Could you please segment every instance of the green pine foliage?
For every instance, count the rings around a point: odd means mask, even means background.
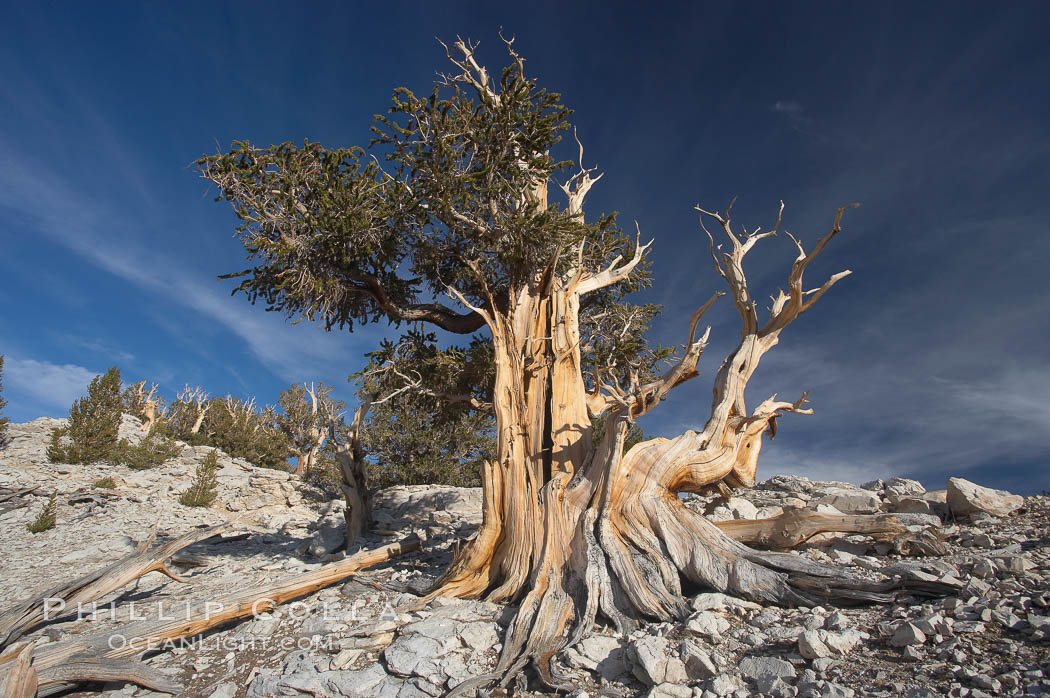
[[[7,432],[8,418],[4,417],[0,417],[0,449],[7,445],[9,438]],[[7,404],[7,402],[2,398],[3,380],[4,356],[0,354],[0,413]]]
[[[481,484],[481,463],[495,457],[494,419],[484,405],[492,401],[491,388],[494,376],[491,344],[474,340],[465,348],[456,347],[438,348],[436,334],[412,328],[396,342],[385,340],[377,351],[368,354],[369,364],[355,377],[359,383],[358,396],[363,401],[373,401],[362,432],[362,441],[370,462],[368,476],[370,485],[383,488],[396,485],[439,484],[458,486],[477,486]],[[404,376],[417,376],[423,385],[417,389],[405,390]]]
[[[117,447],[117,439],[122,407],[120,371],[112,366],[104,375],[95,377],[88,387],[88,395],[77,400],[71,407],[68,426],[52,432],[48,455],[52,462],[77,463],[92,463],[110,458]],[[68,446],[63,445],[62,436],[68,436],[70,441]]]
[[[115,480],[111,477],[107,477],[101,478],[93,482],[92,485],[93,488],[104,489],[115,489],[117,485]]]
[[[194,479],[189,489],[180,496],[179,500],[182,505],[194,507],[208,507],[217,497],[217,473],[218,469],[217,452],[213,449],[196,467]]]
[[[276,423],[276,411],[268,406],[261,411],[256,409],[251,401],[246,402],[238,398],[227,397],[226,400],[213,398],[202,431],[208,432],[208,444],[221,449],[231,456],[244,459],[257,466],[287,471],[290,452],[289,441],[286,435],[281,432]]]
[[[57,503],[57,491],[54,491],[48,501],[44,508],[35,520],[27,525],[27,529],[34,534],[41,533],[54,527],[56,523]]]
[[[141,440],[139,444],[133,446],[125,439],[121,439],[114,453],[114,462],[134,469],[147,469],[156,467],[177,456],[181,451],[182,447],[173,439],[157,432],[152,432]]]
[[[448,77],[419,95],[404,87],[395,90],[387,113],[375,117],[368,147],[328,147],[310,141],[262,146],[235,140],[229,150],[196,161],[203,177],[216,185],[238,220],[237,231],[253,266],[221,277],[235,279],[248,300],[298,321],[305,318],[329,330],[388,320],[404,332],[416,322],[429,324],[463,338],[457,345],[417,329],[382,346],[362,375],[361,401],[375,401],[362,437],[375,464],[373,482],[380,485],[419,482],[477,483],[480,463],[494,452],[493,349],[481,315],[436,302],[454,287],[468,307],[506,313],[508,303],[542,279],[568,279],[578,271],[593,273],[634,256],[638,240],[618,227],[614,213],[586,218],[571,205],[549,202],[536,184],[577,186],[595,179],[563,157],[574,157],[577,148],[561,139],[571,133],[570,108],[524,73],[524,62],[508,43],[509,65],[484,77],[498,98]],[[661,307],[631,302],[631,294],[650,286],[650,264],[644,257],[622,282],[588,293],[578,308],[580,365],[585,388],[592,393],[605,384],[644,384],[660,372],[673,350],[647,344],[646,334]]]

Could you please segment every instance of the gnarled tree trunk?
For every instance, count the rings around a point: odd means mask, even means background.
[[[805,291],[802,272],[839,230],[841,208],[830,231],[808,255],[792,236],[798,251],[785,292],[775,299],[767,322],[760,326],[741,263],[756,241],[776,233],[732,233],[728,216],[700,211],[722,225],[731,249],[722,254],[711,239],[711,253],[743,321],[742,339],[717,372],[711,414],[702,431],[638,443],[624,454],[623,445],[630,423],[656,406],[671,389],[695,376],[708,333],[696,339],[697,324],[719,293],[692,315],[683,357],[660,378],[646,385],[598,385],[588,394],[581,371],[579,313],[581,296],[622,280],[640,260],[646,246],[637,246],[635,258],[592,275],[576,270],[563,279],[547,271],[503,306],[490,299],[488,309],[472,308],[484,316],[494,339],[497,372],[493,403],[497,422],[498,458],[484,467],[484,519],[481,527],[431,593],[506,602],[521,599],[519,611],[508,632],[497,673],[472,684],[510,677],[532,660],[545,683],[562,688],[564,681],[550,659],[588,632],[599,611],[625,632],[641,617],[670,620],[687,614],[681,579],[758,601],[788,605],[855,602],[886,599],[889,586],[867,584],[837,570],[790,555],[755,551],[731,538],[701,515],[685,507],[677,494],[702,491],[721,480],[733,486],[752,486],[764,431],[775,429],[775,420],[785,412],[811,413],[802,407],[806,395],[793,403],[769,398],[748,412],[743,390],[763,355],[778,343],[780,332],[847,272],[838,273],[817,289]],[[604,440],[594,447],[590,420],[602,415],[608,420]]]
[[[350,428],[349,440],[338,444],[335,455],[340,474],[340,488],[345,501],[344,517],[346,526],[346,546],[348,550],[352,542],[367,531],[372,525],[371,493],[368,488],[365,454],[360,439],[360,431],[371,403],[364,401],[356,410]],[[334,426],[330,438],[335,439]]]

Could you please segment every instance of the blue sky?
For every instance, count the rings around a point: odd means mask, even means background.
[[[492,69],[503,64],[497,29],[513,35],[531,73],[572,107],[587,161],[606,173],[587,201],[592,215],[614,209],[653,238],[654,283],[646,299],[666,305],[653,340],[681,343],[689,313],[718,286],[692,206],[720,208],[739,195],[734,218],[749,227],[770,225],[783,198],[786,228],[810,243],[829,228],[836,206],[861,202],[810,275],[813,283],[845,267],[854,272],[783,335],[748,388],[752,403],[775,392],[793,398],[808,388],[815,416],[788,416],[760,461],[760,475],[784,472],[855,481],[901,474],[940,488],[950,474],[1026,493],[1050,487],[1050,299],[1044,273],[1050,257],[1050,43],[1050,6],[1043,2],[987,3],[517,3],[398,3],[386,9],[349,3],[4,3],[0,44],[0,352],[6,355],[5,414],[17,422],[43,415],[62,416],[93,375],[116,363],[127,380],[154,379],[170,398],[185,382],[270,402],[292,381],[324,380],[350,399],[346,378],[387,330],[385,324],[329,334],[252,307],[215,276],[245,267],[232,216],[189,163],[243,138],[260,145],[309,138],[335,147],[366,143],[371,116],[384,110],[395,85],[426,91],[445,61],[435,37],[480,39],[481,56]],[[701,363],[702,378],[680,389],[642,424],[648,433],[667,436],[702,424],[709,412],[711,376],[740,331],[728,301],[711,313],[712,341]],[[756,297],[771,295],[786,277],[793,248],[784,236],[765,241],[748,260]]]

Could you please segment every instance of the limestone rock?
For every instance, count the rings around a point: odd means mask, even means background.
[[[631,643],[628,655],[633,673],[642,682],[649,685],[658,685],[664,683],[685,683],[688,679],[684,663],[672,653],[669,641],[664,637],[644,636]]]
[[[743,677],[758,682],[763,679],[776,678],[793,678],[797,675],[794,666],[789,662],[775,657],[757,656],[743,658],[739,665],[740,672]]]
[[[615,680],[629,673],[625,656],[626,646],[624,642],[616,638],[600,635],[593,635],[583,639],[579,644],[564,653],[570,666],[581,668],[596,672],[603,678],[610,681]]]
[[[878,512],[882,505],[882,500],[870,491],[858,488],[836,487],[828,487],[819,489],[820,498],[816,500],[818,504],[829,504],[843,513],[852,514],[869,514]]]
[[[721,616],[710,611],[699,611],[689,617],[686,627],[688,631],[713,641],[719,640],[724,632],[728,630],[730,626],[729,622]]]
[[[962,478],[953,477],[948,480],[947,489],[947,502],[953,514],[962,517],[967,517],[982,512],[1000,517],[1006,516],[1020,508],[1025,504],[1023,498],[1005,491],[983,487]]]

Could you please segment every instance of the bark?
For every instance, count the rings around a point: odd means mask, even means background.
[[[33,664],[33,657],[34,643],[28,643],[24,647],[20,647],[18,653],[7,668],[6,673],[0,685],[0,694],[6,698],[33,698],[37,695],[38,683],[38,677],[36,668]]]
[[[350,429],[350,438],[344,443],[340,443],[336,449],[335,455],[340,474],[340,488],[346,504],[344,515],[346,527],[346,545],[348,550],[353,541],[365,533],[372,525],[371,494],[368,488],[365,454],[361,443],[360,434],[370,403],[364,401],[355,412]],[[336,438],[333,432],[329,438]]]
[[[363,551],[346,559],[298,576],[263,586],[256,585],[194,607],[189,613],[176,612],[173,618],[140,621],[123,627],[36,648],[33,664],[38,676],[41,696],[69,688],[70,683],[81,681],[129,681],[164,692],[178,693],[179,689],[165,677],[145,664],[126,659],[138,655],[146,648],[165,649],[165,643],[193,637],[232,621],[265,611],[340,581],[358,571],[420,548],[420,541],[413,537],[373,550]],[[17,660],[12,652],[0,654],[0,671],[6,671]],[[126,642],[112,642],[115,636],[126,638]]]
[[[858,515],[824,514],[805,509],[792,509],[778,516],[759,520],[740,520],[717,522],[716,526],[723,532],[739,542],[752,546],[766,549],[787,550],[800,544],[818,534],[828,532],[878,534],[886,536],[905,536],[908,530],[898,517],[891,515]]]
[[[777,418],[788,412],[811,414],[804,406],[806,395],[793,403],[770,397],[748,412],[743,393],[762,356],[778,343],[780,332],[848,272],[838,273],[813,291],[803,288],[803,271],[840,230],[841,208],[832,229],[809,253],[788,233],[798,250],[785,291],[774,299],[768,320],[760,326],[743,269],[743,258],[757,242],[776,233],[779,223],[771,232],[735,234],[727,215],[700,212],[722,226],[729,248],[723,253],[710,236],[710,253],[743,322],[741,341],[716,374],[711,414],[702,430],[640,443],[622,452],[629,424],[658,405],[671,389],[693,378],[710,329],[697,339],[698,323],[719,293],[693,314],[680,360],[657,379],[643,385],[597,382],[588,393],[581,370],[579,312],[581,296],[627,279],[648,245],[637,245],[632,261],[617,260],[597,273],[584,272],[579,264],[564,277],[553,274],[554,261],[525,288],[513,290],[503,308],[490,297],[484,308],[473,307],[453,288],[449,292],[485,319],[492,335],[496,362],[494,405],[497,427],[497,459],[483,468],[483,524],[430,594],[485,598],[498,602],[521,600],[517,616],[508,629],[496,673],[461,685],[455,694],[500,680],[505,683],[531,661],[547,686],[569,690],[569,680],[551,659],[586,636],[599,612],[625,633],[642,617],[667,621],[687,615],[681,580],[764,603],[788,605],[849,604],[893,599],[893,584],[871,584],[839,570],[790,555],[755,551],[736,541],[704,517],[684,506],[677,493],[702,491],[719,482],[736,487],[753,486],[764,432],[774,433]],[[590,419],[604,414],[608,422],[603,442],[593,447]],[[583,203],[567,188],[571,205]],[[584,176],[576,186],[591,184]]]
[[[142,401],[143,422],[139,430],[149,433],[157,420],[158,414],[158,404],[153,398],[158,386],[153,384],[148,394],[145,393],[144,388],[146,380],[134,385],[138,399]]]

